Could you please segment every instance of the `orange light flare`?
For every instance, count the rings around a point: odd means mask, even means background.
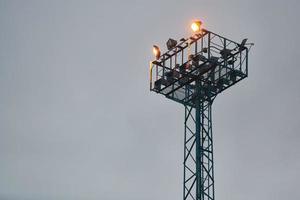
[[[198,21],[194,21],[191,25],[191,30],[192,28],[193,32],[197,33],[201,33],[202,28],[202,24],[203,24],[200,20],[196,20]]]
[[[155,45],[153,45],[153,53],[157,60],[158,58],[159,60],[161,53],[159,47]]]

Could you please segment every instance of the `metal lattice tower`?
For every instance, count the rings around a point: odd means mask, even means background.
[[[214,172],[213,149],[212,120],[212,106],[215,96],[248,76],[248,53],[252,44],[246,44],[246,39],[239,43],[233,41],[207,30],[203,29],[191,37],[186,39],[181,39],[179,43],[176,42],[166,53],[157,56],[157,60],[150,62],[150,90],[162,94],[169,99],[177,102],[183,104],[185,108],[184,129],[184,169],[183,200],[215,200],[214,187]],[[170,43],[172,44],[172,38]]]

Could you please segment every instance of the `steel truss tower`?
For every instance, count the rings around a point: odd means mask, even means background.
[[[202,29],[202,31],[188,38],[182,39],[166,52],[150,63],[150,90],[163,95],[168,98],[184,105],[185,109],[184,128],[184,166],[183,189],[183,200],[215,200],[214,187],[214,172],[213,149],[212,120],[212,106],[215,96],[248,76],[248,52],[253,44],[247,44],[245,39],[240,43],[235,42],[212,32]]]

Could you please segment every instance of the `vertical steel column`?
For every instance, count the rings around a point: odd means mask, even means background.
[[[201,94],[201,83],[198,79],[196,82],[196,93],[195,104],[196,128],[195,136],[196,144],[196,191],[196,199],[199,200],[203,200],[203,194],[202,173],[202,169],[201,165],[202,161],[202,143],[201,124],[203,119],[202,118],[201,114],[202,108],[202,104],[200,96]]]
[[[202,103],[197,99],[195,104],[196,104],[195,112],[196,118],[196,130],[195,134],[196,144],[196,178],[197,176],[196,185],[196,194],[197,200],[203,200],[203,193],[202,174],[202,169],[201,165],[202,159],[202,150],[201,123],[202,119],[201,112]]]
[[[214,183],[213,160],[213,150],[212,133],[211,110],[211,102],[201,102],[198,97],[198,101],[196,101],[196,107],[185,106],[185,131],[184,140],[184,185],[183,200],[214,200]]]

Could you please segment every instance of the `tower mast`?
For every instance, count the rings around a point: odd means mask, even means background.
[[[196,20],[191,27],[195,33],[190,37],[185,39],[181,39],[179,43],[173,39],[169,39],[167,43],[168,51],[161,55],[161,52],[158,46],[154,46],[154,52],[156,59],[150,63],[150,90],[163,95],[169,99],[184,105],[185,110],[184,127],[184,159],[183,163],[184,167],[183,180],[183,200],[215,200],[214,187],[214,169],[213,146],[212,123],[212,104],[217,95],[248,76],[248,54],[249,50],[253,44],[244,39],[241,43],[235,42],[201,27],[202,23]]]

